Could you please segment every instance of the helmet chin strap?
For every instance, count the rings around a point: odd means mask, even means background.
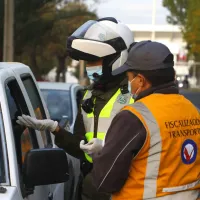
[[[126,93],[125,90],[124,85],[128,85],[127,84],[128,81],[125,81],[127,82],[121,86],[121,83],[126,77],[125,73],[121,74],[118,74],[120,75],[114,76],[113,75],[112,80],[106,80],[108,81],[102,80],[102,79],[96,82],[95,81],[93,86],[95,90],[96,89],[100,90],[105,91],[109,88],[116,87],[117,85],[119,86],[122,93]],[[122,91],[123,89],[123,92]]]
[[[114,76],[112,74],[112,66],[115,61],[120,57],[121,52],[119,53],[113,54],[108,56],[103,59],[102,68],[102,73],[104,73],[100,76],[98,77],[94,77],[97,79],[95,80],[94,81],[96,85],[101,84],[99,85],[105,86],[109,83],[116,80],[116,79],[120,77],[120,75]]]

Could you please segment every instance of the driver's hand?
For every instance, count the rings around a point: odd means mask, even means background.
[[[50,119],[39,120],[35,118],[31,117],[27,115],[21,115],[23,116],[18,116],[18,120],[16,122],[21,125],[32,128],[38,130],[42,131],[45,130],[49,130],[50,132],[54,132],[56,129],[58,125],[58,122],[56,121],[54,121]]]

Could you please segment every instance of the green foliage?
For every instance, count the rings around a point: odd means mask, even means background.
[[[80,26],[85,22],[91,19],[95,19],[97,18],[95,13],[93,12],[88,11],[88,10],[85,4],[79,3],[68,3],[67,5],[62,8],[59,12],[59,16],[55,22],[53,23],[53,27],[49,33],[48,31],[42,40],[47,42],[44,45],[45,49],[44,50],[50,56],[54,56],[56,57],[58,62],[57,66],[57,74],[56,81],[60,80],[60,73],[62,73],[63,80],[61,81],[65,81],[64,78],[64,74],[66,71],[65,61],[67,57],[66,47],[66,43],[67,37],[68,37]]]
[[[68,3],[63,9],[59,10],[58,14],[57,19],[53,24],[53,26],[51,30],[44,35],[43,40],[44,42],[46,39],[46,42],[48,53],[54,56],[64,56],[66,53],[66,41],[67,37],[71,35],[76,29],[86,21],[90,19],[96,19],[96,14],[92,12],[89,12],[87,8],[84,4],[76,3]]]
[[[184,37],[188,44],[189,49],[192,54],[196,56],[194,57],[200,57],[200,1],[198,0],[193,0],[189,3],[188,10],[187,20],[184,32]]]
[[[186,24],[187,10],[189,2],[189,0],[167,0],[163,0],[163,6],[170,10],[170,16],[167,17],[167,21],[172,24],[177,25],[185,26],[184,25]],[[193,0],[190,0],[191,1]]]
[[[14,0],[15,4],[14,42],[15,48],[15,61],[23,62],[31,67],[36,78],[40,78],[44,74],[45,74],[54,67],[58,65],[58,71],[60,72],[65,71],[66,47],[66,41],[67,37],[73,33],[78,27],[86,21],[90,19],[96,19],[97,17],[94,11],[90,11],[84,3],[77,2],[71,1],[65,5],[59,8],[57,6],[60,1],[56,0]],[[4,7],[3,2],[5,1],[0,0],[0,60],[1,58],[1,49],[3,49],[3,19],[4,15],[3,10]]]
[[[170,16],[168,16],[168,22],[173,24],[177,24],[180,25],[183,33],[184,38],[187,43],[187,47],[189,51],[189,54],[194,56],[196,60],[196,61],[200,61],[200,1],[198,0],[163,0],[163,5],[167,8],[168,8],[170,12]]]

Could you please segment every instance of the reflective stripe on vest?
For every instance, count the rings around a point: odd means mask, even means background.
[[[144,186],[143,198],[146,199],[150,197],[156,197],[157,187],[157,181],[158,173],[160,162],[160,153],[162,149],[161,144],[160,130],[158,125],[153,115],[152,114],[145,105],[139,102],[134,103],[136,104],[130,105],[141,114],[149,130],[150,136],[150,146],[155,148],[150,148],[148,154],[152,156],[148,156],[147,162],[146,173],[144,182],[145,188]],[[149,178],[154,176],[154,179]],[[151,161],[153,160],[154,162]]]
[[[125,106],[133,102],[135,102],[134,101],[129,93],[125,94],[121,94],[120,88],[112,97],[107,103],[101,111],[99,115],[98,122],[97,134],[97,138],[104,140],[106,133],[113,119],[118,112]],[[88,143],[94,136],[94,116],[93,112],[88,114],[83,110],[82,109],[82,113],[85,127],[86,132],[85,136],[86,136]],[[88,99],[92,96],[92,91],[88,90],[85,94],[83,100]],[[86,155],[87,160],[90,162],[92,162],[92,160],[90,156]]]
[[[171,95],[153,94],[142,99],[131,105],[125,107],[123,110],[128,110],[138,117],[143,124],[147,132],[147,137],[144,146],[133,160],[130,169],[128,178],[125,184],[119,193],[113,195],[112,200],[128,200],[155,199],[167,200],[176,199],[177,195],[182,200],[188,200],[188,195],[191,199],[197,199],[200,187],[200,174],[198,173],[200,162],[200,150],[199,146],[200,138],[200,118],[198,110],[190,102],[180,95]],[[193,164],[188,164],[192,156],[196,156],[196,160],[193,161]],[[190,153],[190,148],[195,148],[195,143],[198,151]],[[183,142],[192,140],[192,145]],[[186,120],[191,120],[191,124],[187,124]]]

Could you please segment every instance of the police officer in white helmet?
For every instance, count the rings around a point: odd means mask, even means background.
[[[51,120],[38,120],[24,115],[18,118],[18,123],[39,130],[50,130],[55,136],[55,142],[59,147],[64,149],[68,153],[81,160],[81,167],[84,177],[82,189],[82,199],[85,200],[91,199],[100,200],[109,200],[111,195],[97,192],[93,184],[90,173],[93,165],[90,154],[101,149],[105,135],[114,116],[126,105],[133,102],[133,100],[128,91],[127,79],[125,73],[115,73],[118,68],[127,60],[129,46],[134,42],[133,34],[127,26],[119,22],[115,18],[109,17],[96,20],[90,20],[85,23],[70,36],[67,41],[67,50],[70,57],[76,60],[82,60],[86,61],[86,69],[89,79],[93,81],[93,84],[88,87],[85,93],[82,101],[79,106],[79,110],[75,124],[73,135],[58,125],[58,122]]]

